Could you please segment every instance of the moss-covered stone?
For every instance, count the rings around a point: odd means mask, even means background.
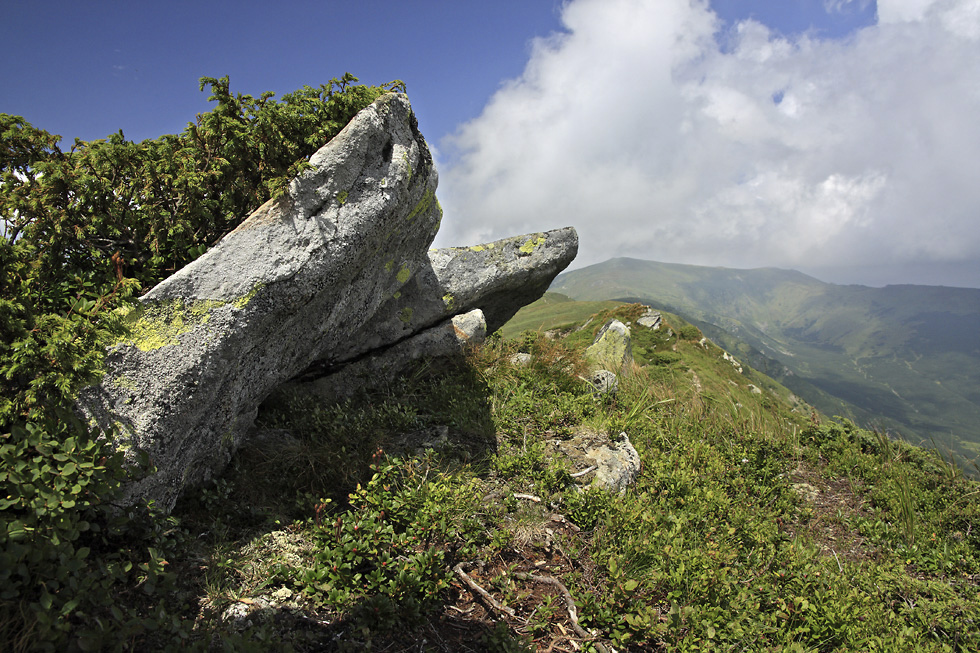
[[[618,372],[626,365],[632,361],[631,341],[629,328],[617,320],[610,320],[600,331],[592,345],[585,351],[585,359],[595,368],[605,369],[614,372]]]
[[[245,308],[265,286],[262,282],[255,285],[251,291],[242,297],[233,301],[232,304],[235,308],[240,309]]]

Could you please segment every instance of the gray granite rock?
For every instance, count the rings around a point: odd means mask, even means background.
[[[486,324],[481,310],[475,309],[414,334],[390,347],[370,352],[354,361],[337,365],[314,375],[310,378],[299,377],[281,387],[279,392],[312,394],[322,401],[330,403],[340,401],[354,395],[358,390],[390,381],[409,368],[412,363],[421,359],[426,359],[462,356],[468,346],[481,344],[486,338]]]
[[[600,369],[594,371],[589,377],[589,382],[594,389],[595,394],[599,395],[614,394],[618,391],[618,379],[616,374],[608,370]]]
[[[429,250],[443,214],[435,197],[437,173],[406,96],[389,93],[358,114],[342,132],[310,158],[311,167],[291,183],[285,195],[262,206],[208,252],[152,289],[127,317],[131,334],[109,350],[103,382],[80,392],[76,407],[90,420],[120,433],[115,442],[134,464],[147,457],[154,472],[128,484],[123,504],[150,500],[169,511],[184,487],[205,481],[223,468],[250,431],[259,404],[274,390],[297,378],[327,378],[346,368],[349,374],[377,378],[396,373],[397,361],[452,352],[498,328],[525,304],[537,299],[577,253],[578,239],[572,228],[511,238],[472,247]]]
[[[357,339],[352,339],[332,353],[325,363],[334,364],[357,357],[366,352],[400,340],[455,315],[479,308],[485,316],[488,334],[496,331],[524,306],[540,298],[553,280],[577,255],[578,237],[574,228],[568,227],[547,232],[522,235],[475,246],[436,249],[429,251],[427,261],[421,266],[406,269],[410,277],[406,284],[385,303]]]
[[[638,478],[641,468],[641,461],[638,453],[624,432],[613,441],[605,434],[585,428],[578,428],[568,440],[557,440],[552,443],[553,450],[569,460],[573,476],[578,483],[595,486],[611,492],[621,493]]]
[[[273,389],[349,340],[412,278],[408,271],[428,264],[427,251],[442,217],[435,195],[437,174],[406,97],[389,93],[358,114],[346,128],[311,158],[312,168],[293,181],[283,198],[266,203],[207,253],[151,290],[141,301],[141,307],[128,316],[133,332],[108,352],[103,383],[83,391],[77,400],[81,413],[105,427],[115,425],[122,433],[117,443],[132,461],[146,454],[157,472],[127,486],[126,503],[151,499],[168,511],[184,486],[205,480],[225,466],[254,418],[259,403]]]

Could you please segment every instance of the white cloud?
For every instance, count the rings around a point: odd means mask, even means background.
[[[723,51],[714,36],[721,25],[705,3],[682,0],[573,0],[562,11],[567,32],[535,43],[524,75],[503,85],[477,119],[463,126],[448,145],[458,156],[443,170],[440,194],[447,213],[439,245],[468,243],[571,224],[581,235],[579,266],[622,255],[660,260],[739,267],[776,266],[793,267],[980,259],[980,186],[975,179],[975,158],[980,149],[980,85],[975,72],[980,53],[980,0],[878,1],[882,22],[841,41],[785,40],[753,20],[737,24]]]
[[[880,23],[890,23],[906,21],[918,21],[922,19],[929,8],[937,0],[877,0],[877,12]]]

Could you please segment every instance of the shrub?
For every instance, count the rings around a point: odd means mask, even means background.
[[[306,87],[275,102],[270,92],[257,97],[231,93],[228,78],[201,78],[201,90],[210,87],[214,110],[202,114],[180,134],[136,143],[126,140],[122,132],[89,143],[76,139],[68,152],[58,146],[60,139],[16,116],[0,114],[0,459],[0,636],[11,648],[61,648],[73,627],[77,646],[101,648],[107,627],[120,637],[146,626],[127,607],[109,606],[113,585],[139,574],[150,595],[164,573],[158,520],[112,522],[103,512],[124,478],[118,457],[110,451],[112,434],[93,431],[71,415],[76,392],[100,377],[105,347],[124,333],[116,309],[132,302],[137,292],[153,285],[198,256],[273,195],[283,192],[289,180],[309,164],[304,159],[340,131],[358,111],[389,90],[405,90],[401,81],[379,86],[354,85],[356,78],[347,74],[318,88]],[[131,549],[120,548],[124,533]]]

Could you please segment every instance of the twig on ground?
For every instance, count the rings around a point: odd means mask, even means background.
[[[576,533],[581,532],[581,528],[571,522],[565,517],[558,513],[553,513],[549,516],[551,521],[557,524],[563,524],[568,527],[572,531]]]
[[[836,553],[832,548],[831,550],[832,552],[838,565],[840,573],[841,572],[843,572],[843,568]]]
[[[529,500],[536,503],[541,503],[542,499],[535,495],[527,494],[515,493],[513,498],[520,499]]]
[[[551,585],[557,589],[562,595],[573,629],[578,636],[586,640],[592,640],[597,650],[601,653],[608,653],[608,649],[601,642],[595,641],[594,636],[589,633],[579,624],[576,606],[572,597],[566,586],[560,581],[555,578],[535,575],[524,572],[517,572],[513,575],[517,578]]]
[[[597,466],[591,466],[583,470],[569,475],[572,478],[578,478],[584,476],[593,471],[597,469]]]
[[[453,569],[454,573],[473,591],[479,595],[491,608],[499,612],[506,614],[511,617],[515,617],[515,611],[512,609],[499,603],[485,590],[476,583],[463,569],[463,563],[458,563]]]

